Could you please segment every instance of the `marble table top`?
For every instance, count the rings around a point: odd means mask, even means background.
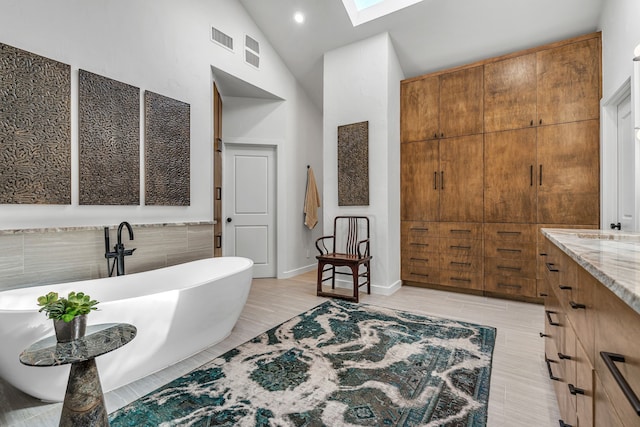
[[[640,233],[623,232],[614,230],[610,231],[596,230],[547,229],[543,228],[542,233],[568,255],[638,313],[640,313]]]
[[[19,357],[22,364],[33,366],[54,366],[89,360],[114,350],[125,345],[136,336],[137,330],[135,326],[127,324],[108,323],[110,324],[88,325],[85,337],[65,343],[58,343],[55,336],[47,337],[33,344],[23,351]]]

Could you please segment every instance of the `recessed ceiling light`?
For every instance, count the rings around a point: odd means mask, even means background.
[[[293,17],[296,23],[302,24],[304,22],[305,18],[303,13],[301,12],[296,12]]]

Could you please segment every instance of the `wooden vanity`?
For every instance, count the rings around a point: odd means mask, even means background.
[[[541,229],[545,239],[539,254],[541,263],[546,267],[543,293],[545,302],[545,330],[540,334],[545,340],[545,361],[556,392],[561,416],[560,426],[640,426],[640,299],[640,233],[609,232],[592,230]]]

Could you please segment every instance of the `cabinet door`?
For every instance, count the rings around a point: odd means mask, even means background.
[[[599,224],[599,120],[587,121],[540,127],[537,129],[538,155],[538,223],[575,224]]]
[[[438,220],[439,198],[438,181],[439,177],[438,152],[438,141],[423,141],[421,142],[406,143],[401,145],[401,212],[402,220],[433,221]]]
[[[440,221],[482,222],[483,216],[483,161],[482,157],[483,147],[483,134],[463,137],[440,140]]]
[[[551,49],[544,50],[537,53],[537,101],[538,123],[544,125],[594,119],[599,117],[600,85],[601,80],[600,73],[600,38],[594,38]]]
[[[536,54],[530,54],[485,65],[484,74],[484,132],[490,132],[524,128],[534,126],[537,117],[536,110]]]
[[[438,119],[439,115],[439,76],[434,77],[429,77],[401,84],[401,141],[405,142],[420,141],[430,139],[434,139],[438,137],[437,133],[439,129]]]
[[[484,193],[484,218],[486,222],[534,223],[536,219],[536,165],[536,129],[525,129],[485,134],[484,158],[485,164]]]
[[[447,138],[458,136],[478,134],[483,132],[483,67],[479,66],[441,75],[440,79],[440,137]]]

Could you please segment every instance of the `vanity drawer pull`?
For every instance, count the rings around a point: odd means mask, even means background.
[[[586,305],[574,302],[575,301],[569,301],[569,303],[572,309],[586,309]]]
[[[575,387],[573,384],[568,384],[569,392],[573,395],[579,394],[584,395],[586,390]]]
[[[559,272],[559,270],[554,268],[554,264],[552,263],[545,263],[546,267],[547,267],[548,271],[553,272]]]
[[[508,288],[517,289],[521,289],[522,287],[521,285],[502,283],[497,283],[497,286],[501,288]]]
[[[522,251],[523,250],[517,249],[513,249],[501,248],[497,248],[497,251],[500,252],[517,253],[521,253]]]
[[[472,264],[468,262],[460,262],[452,261],[451,260],[450,265],[457,266],[459,266],[470,267]]]
[[[411,261],[415,261],[428,262],[429,260],[430,259],[420,258],[411,257],[410,259]]]
[[[551,367],[551,363],[558,363],[545,357],[545,361],[547,365],[549,376],[550,379],[554,381],[560,381],[560,378],[553,375],[552,369]]]
[[[450,233],[463,233],[468,234],[466,233],[470,233],[473,231],[466,229],[452,229],[451,228]]]
[[[539,334],[541,338],[551,337],[551,335],[545,334],[541,332]]]
[[[614,363],[615,362],[625,363],[625,358],[623,355],[606,352],[599,352],[605,364],[610,371],[618,385],[638,416],[640,416],[640,401],[622,374]]]
[[[502,235],[521,235],[522,233],[518,231],[497,231],[497,234]]]
[[[451,244],[450,249],[465,250],[470,250],[472,249],[471,246],[464,246],[456,245],[452,245]]]
[[[564,290],[571,290],[572,288],[571,286],[561,285],[559,285],[559,289]]]
[[[429,228],[425,228],[411,227],[410,230],[413,231],[424,232],[429,231]]]
[[[498,265],[497,268],[499,270],[515,271],[519,271],[523,270],[519,267],[505,266]]]
[[[471,281],[470,279],[455,277],[450,277],[450,280],[454,281],[465,282],[466,282],[470,283]]]
[[[557,314],[556,312],[548,311],[550,310],[545,310],[546,316],[548,320],[548,323],[553,326],[560,326],[560,323],[552,321],[551,314]]]
[[[571,360],[571,356],[563,354],[563,353],[558,352],[558,355],[559,359],[564,360]]]

